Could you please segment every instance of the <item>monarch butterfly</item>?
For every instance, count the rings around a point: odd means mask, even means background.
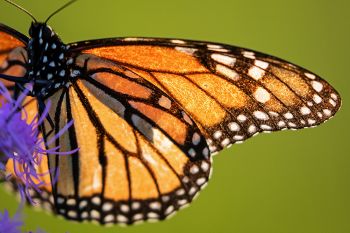
[[[261,132],[313,127],[332,117],[340,107],[341,102],[339,94],[325,81],[313,73],[278,58],[247,49],[216,43],[173,39],[141,38],[115,38],[64,44],[53,30],[46,23],[39,23],[34,19],[29,32],[30,38],[4,25],[0,25],[0,76],[15,95],[25,89],[28,82],[34,82],[34,86],[25,102],[27,112],[33,116],[50,100],[52,105],[48,120],[42,129],[44,139],[50,141],[50,130],[57,132],[73,118],[75,123],[52,147],[59,146],[61,151],[68,151],[79,147],[81,151],[69,156],[49,156],[38,169],[44,171],[58,167],[60,172],[57,182],[51,186],[51,176],[42,177],[46,184],[41,194],[33,192],[33,200],[73,221],[94,220],[102,224],[117,223],[130,224],[141,220],[163,219],[190,202],[207,182],[211,172],[211,159],[213,154],[235,143],[239,143]]]

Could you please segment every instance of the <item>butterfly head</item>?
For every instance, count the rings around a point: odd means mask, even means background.
[[[44,23],[33,22],[29,31],[30,38],[27,49],[28,53],[28,78],[34,83],[33,94],[38,95],[42,95],[44,96],[67,83],[67,78],[68,68],[66,64],[66,53],[67,47],[61,40],[51,27]]]

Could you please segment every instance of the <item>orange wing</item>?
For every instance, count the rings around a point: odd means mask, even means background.
[[[75,124],[50,147],[60,146],[60,151],[67,151],[80,147],[79,153],[71,155],[49,157],[49,170],[58,167],[58,179],[52,190],[55,206],[54,211],[67,218],[79,221],[86,220],[99,222],[103,224],[114,223],[129,224],[139,221],[163,219],[190,202],[208,180],[211,167],[210,155],[205,139],[187,114],[183,112],[171,98],[150,83],[130,72],[126,72],[108,61],[92,56],[83,55],[76,58],[76,65],[84,70],[77,76],[77,80],[72,80],[71,86],[63,88],[50,97],[52,104],[50,116],[53,120],[56,133],[73,118]],[[47,123],[44,127],[45,134],[52,129]],[[48,142],[53,134],[45,138]]]
[[[311,72],[282,60],[271,56],[241,48],[226,45],[192,41],[142,38],[122,38],[118,39],[101,40],[72,44],[71,52],[75,53],[80,52],[108,59],[123,69],[147,80],[169,95],[172,100],[176,101],[195,122],[205,136],[210,147],[211,152],[215,152],[234,143],[240,142],[260,132],[288,129],[297,129],[316,126],[333,116],[339,108],[341,103],[340,96],[327,82]]]
[[[0,24],[0,74],[3,74],[11,76],[19,77],[23,77],[26,72],[25,65],[27,58],[27,53],[25,49],[28,40],[27,37],[12,29],[4,25]],[[0,81],[4,83],[7,88],[12,92],[14,88],[14,83],[4,80],[0,78]],[[2,98],[0,95],[0,100]]]

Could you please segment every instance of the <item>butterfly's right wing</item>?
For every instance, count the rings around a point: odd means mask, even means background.
[[[235,143],[241,142],[260,132],[279,131],[285,129],[298,129],[317,126],[333,116],[338,110],[341,104],[341,97],[329,83],[310,71],[273,56],[234,46],[209,42],[172,39],[152,38],[115,38],[71,44],[70,51],[93,55],[109,60],[119,66],[142,77],[162,90],[181,106],[188,115],[194,120],[206,138],[212,153],[216,152]]]
[[[28,38],[24,35],[5,25],[0,24],[0,74],[2,74],[17,77],[23,77],[26,72],[26,64],[27,56],[26,47],[28,42]],[[8,89],[12,92],[15,86],[13,82],[7,81],[0,78],[0,82],[3,82]],[[2,98],[0,95],[0,100]]]

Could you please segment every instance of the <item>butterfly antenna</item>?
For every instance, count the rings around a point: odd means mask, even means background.
[[[70,5],[77,1],[78,0],[72,0],[68,2],[54,12],[46,19],[45,24],[55,15]]]
[[[19,5],[9,0],[3,0],[6,2],[14,6],[20,10],[24,12],[31,17],[34,21],[34,22],[38,22],[37,21],[33,15],[28,11]]]

